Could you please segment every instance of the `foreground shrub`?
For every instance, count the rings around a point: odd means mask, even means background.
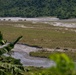
[[[3,39],[3,36],[0,31],[0,44],[1,46],[0,46],[0,75],[23,75],[23,71],[24,71],[24,69],[21,63],[20,62],[19,60],[17,60],[11,57],[7,57],[2,54],[7,53],[12,50],[11,49],[13,49],[14,48],[14,46],[22,38],[22,36],[18,37],[14,42],[10,43],[9,44],[6,44],[6,41]],[[6,44],[6,45],[5,45]]]
[[[52,54],[50,57],[50,59],[54,61],[55,62],[55,66],[49,68],[44,70],[40,73],[34,73],[36,74],[33,73],[32,75],[76,75],[75,68],[75,63],[64,53],[54,53],[56,54]]]

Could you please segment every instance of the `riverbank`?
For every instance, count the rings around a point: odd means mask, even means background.
[[[16,17],[0,17],[0,21],[11,21],[15,22],[22,21],[33,21],[40,22],[44,21],[42,22],[47,21],[55,21],[60,20],[58,18],[54,17],[42,17],[32,18],[28,18]]]
[[[66,49],[62,51],[54,50],[56,51],[51,51],[45,50],[47,51],[42,50],[44,51],[31,52],[30,51],[30,56],[37,57],[45,58],[49,58],[50,55],[51,57],[51,54],[58,53],[64,53],[70,58],[74,61],[76,62],[76,48],[74,52],[74,50],[72,51],[68,50],[70,49]]]
[[[37,17],[37,18],[22,18],[22,17],[0,17],[0,21],[5,21],[5,22],[28,22],[28,21],[33,23],[45,23],[50,25],[53,25],[53,26],[67,27],[67,28],[76,28],[76,19],[64,19],[64,20],[61,20],[55,17]],[[15,25],[16,27],[29,28],[23,25],[20,24],[19,25]],[[30,28],[32,28],[31,26]],[[20,26],[19,26],[20,25]]]

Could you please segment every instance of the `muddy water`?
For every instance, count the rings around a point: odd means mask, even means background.
[[[17,59],[21,59],[21,63],[25,66],[29,66],[42,67],[49,67],[54,65],[54,63],[48,59],[44,58],[32,57],[31,57],[25,52],[17,52],[19,51],[15,52],[12,54],[12,58],[13,57]]]
[[[29,55],[29,52],[33,51],[37,51],[42,49],[40,48],[38,48],[25,45],[18,44],[17,43],[12,51],[13,51],[11,54],[11,56],[17,59],[20,59],[22,64],[25,66],[29,66],[42,67],[50,67],[54,65],[55,65],[54,62],[46,58],[32,57]]]

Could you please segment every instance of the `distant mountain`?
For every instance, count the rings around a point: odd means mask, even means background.
[[[76,0],[0,0],[0,17],[34,17],[49,16],[55,16],[61,19],[76,18]]]

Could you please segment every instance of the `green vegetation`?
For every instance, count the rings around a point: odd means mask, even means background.
[[[49,16],[55,16],[61,19],[76,18],[76,0],[0,0],[0,16],[3,17],[13,17],[11,16],[16,17],[34,17]]]
[[[37,57],[45,58],[49,58],[49,56],[55,53],[61,53],[59,54],[64,53],[74,61],[76,61],[76,52],[75,51],[71,51],[67,50],[68,51],[63,50],[66,52],[61,52],[54,50],[56,51],[47,51],[41,50],[43,51],[31,52],[30,51],[30,56]]]
[[[76,75],[75,69],[75,65],[73,61],[69,58],[68,57],[67,55],[63,53],[59,54],[60,53],[55,53],[51,55],[50,58],[51,60],[55,61],[56,64],[57,65],[50,68],[46,69],[41,72],[37,73],[32,73],[32,75]]]
[[[76,75],[75,63],[74,63],[72,59],[70,59],[65,53],[61,53],[55,52],[57,53],[53,53],[50,55],[49,53],[50,56],[48,57],[56,63],[56,66],[54,66],[49,68],[45,68],[39,67],[41,68],[33,67],[26,67],[30,70],[24,74],[31,75]]]
[[[28,67],[24,67],[28,70],[24,72],[24,75],[32,75],[36,73],[40,73],[44,70],[46,69],[41,67],[35,67],[32,66]]]
[[[55,52],[46,51],[42,50],[41,51],[31,52],[30,51],[30,56],[37,57],[45,58],[49,58],[49,56],[53,53]]]
[[[5,42],[3,38],[3,36],[0,31],[0,39],[1,37],[0,42],[0,46],[4,45],[6,46],[1,47],[0,50],[0,75],[19,75],[17,74],[22,75],[23,75],[24,68],[23,67],[21,63],[20,64],[20,60],[17,60],[9,56],[9,57],[4,56],[3,54],[6,53],[10,52],[13,47],[14,49],[14,45],[22,38],[22,36],[18,37],[14,42],[7,44],[9,45],[5,45],[4,41]]]

